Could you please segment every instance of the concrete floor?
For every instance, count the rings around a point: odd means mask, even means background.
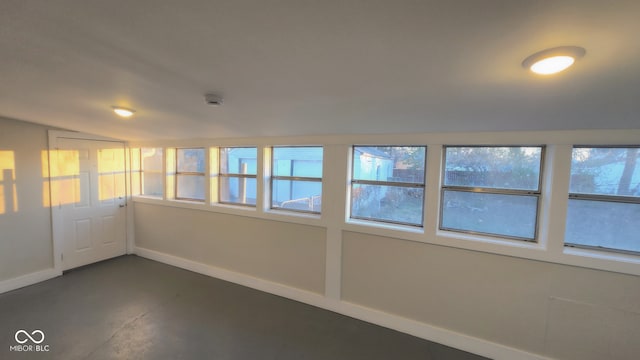
[[[52,280],[0,295],[0,359],[249,359],[253,360],[280,359],[364,359],[369,360],[386,359],[483,359],[477,356],[344,316],[286,299],[135,256],[125,256],[75,270]],[[39,329],[46,335],[40,349],[48,345],[49,352],[12,352],[9,347],[18,345],[14,337],[19,329],[31,331]],[[36,332],[33,339],[40,340]],[[27,339],[19,334],[19,340]]]

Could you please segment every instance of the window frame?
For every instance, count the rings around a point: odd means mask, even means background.
[[[257,192],[257,165],[256,168],[256,174],[246,174],[223,172],[222,170],[223,150],[233,149],[248,148],[256,150],[256,163],[258,158],[258,148],[255,146],[231,146],[227,147],[218,147],[218,176],[221,178],[256,179],[256,194]],[[218,203],[223,204],[242,206],[255,208],[257,205],[257,197],[256,200],[256,204],[252,204],[236,202],[226,201],[222,201],[222,194],[221,190],[222,186],[222,182],[220,180],[218,183]],[[228,169],[228,162],[227,167]]]
[[[279,145],[270,147],[271,153],[269,179],[270,186],[269,193],[269,210],[284,211],[320,215],[321,211],[304,210],[279,207],[273,207],[274,180],[297,181],[318,182],[321,186],[322,192],[324,192],[324,186],[323,182],[324,172],[324,146],[320,145]],[[287,176],[279,175],[274,175],[275,153],[274,148],[318,148],[322,149],[322,177],[319,178],[315,177]],[[322,193],[320,197],[322,200]],[[311,201],[313,202],[313,197]],[[296,160],[292,160],[292,162]]]
[[[351,156],[350,189],[348,201],[349,201],[349,219],[354,220],[404,226],[409,226],[413,228],[424,228],[426,206],[425,205],[426,193],[427,161],[428,145],[351,145]],[[359,180],[354,178],[355,166],[355,152],[357,147],[420,147],[424,148],[423,179],[422,183],[394,182],[390,181],[370,180]],[[376,219],[354,216],[353,213],[353,202],[352,196],[353,188],[354,184],[380,186],[388,186],[410,188],[418,188],[422,189],[421,211],[420,224],[382,219]]]
[[[529,243],[539,243],[539,232],[541,213],[544,171],[545,167],[546,145],[490,145],[442,145],[442,159],[441,178],[439,200],[440,204],[439,209],[438,230],[474,235],[486,236],[503,239],[523,241]],[[446,175],[446,162],[447,148],[528,148],[541,148],[537,189],[533,190],[525,190],[481,187],[450,185],[445,185]],[[533,238],[506,235],[469,230],[451,228],[443,227],[444,200],[444,195],[446,190],[460,192],[491,194],[499,195],[536,197],[536,213],[535,217]]]
[[[568,192],[568,201],[573,200],[596,201],[612,203],[624,203],[640,205],[640,197],[596,194],[576,193],[571,192],[571,188],[569,187]],[[611,248],[602,246],[596,246],[580,244],[570,243],[566,241],[566,233],[562,243],[565,248],[570,248],[592,250],[631,255],[640,256],[640,251],[635,251]],[[640,145],[573,145],[571,149],[572,163],[573,161],[573,150],[580,148],[597,149],[595,148],[606,149],[627,149],[632,148],[640,150]],[[569,186],[571,182],[571,166],[569,169]],[[568,218],[564,220],[566,225]]]
[[[175,155],[175,179],[174,183],[175,200],[191,201],[196,202],[200,202],[205,203],[207,195],[206,190],[206,184],[205,185],[205,193],[203,199],[180,197],[178,195],[179,180],[180,176],[178,175],[195,176],[202,176],[206,183],[206,149],[205,147],[186,147],[184,148],[176,148]],[[180,172],[178,162],[178,152],[181,150],[202,150],[205,164],[205,168],[203,172]]]

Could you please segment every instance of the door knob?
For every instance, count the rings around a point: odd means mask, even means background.
[[[125,204],[120,204],[119,207],[122,208],[126,206]]]

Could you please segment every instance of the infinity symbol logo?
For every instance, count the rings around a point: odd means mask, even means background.
[[[27,331],[20,329],[22,330],[18,330],[15,334],[15,339],[19,344],[23,344],[30,340],[35,344],[39,344],[43,342],[45,338],[43,331],[39,330],[34,330],[30,335]],[[35,338],[31,335],[35,335],[37,334],[41,335],[39,340],[33,339]],[[28,338],[26,338],[21,340],[19,337],[20,334],[22,334]]]

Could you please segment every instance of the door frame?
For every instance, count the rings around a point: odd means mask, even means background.
[[[50,197],[52,193],[52,186],[50,166],[51,166],[51,158],[53,151],[58,149],[58,139],[67,139],[114,142],[123,144],[125,160],[125,241],[126,254],[132,254],[134,245],[133,242],[133,211],[129,208],[129,204],[132,204],[131,197],[131,172],[130,151],[127,141],[96,135],[77,132],[54,130],[48,130],[48,153],[47,158],[49,170],[49,193]],[[62,253],[64,233],[63,220],[63,214],[60,208],[52,203],[52,198],[49,199],[51,213],[52,233],[53,258],[54,270],[59,274],[63,273]]]

